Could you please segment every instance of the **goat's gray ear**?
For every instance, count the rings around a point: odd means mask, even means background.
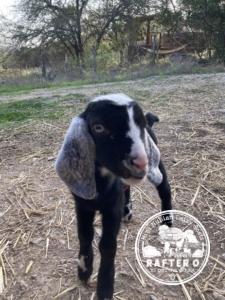
[[[58,154],[55,166],[57,172],[59,176],[65,183],[74,194],[82,198],[87,199],[94,199],[96,196],[95,169],[95,147],[94,142],[88,131],[86,122],[83,118],[79,117],[75,117],[72,121],[67,132],[62,146]]]
[[[163,176],[159,169],[160,157],[160,152],[158,148],[151,137],[147,131],[146,129],[145,132],[145,142],[146,150],[148,158],[149,164],[149,168],[147,176],[150,181],[156,186],[160,185],[163,179]]]

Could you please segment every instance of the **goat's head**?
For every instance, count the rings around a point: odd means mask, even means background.
[[[109,172],[116,176],[120,177],[123,182],[130,185],[139,183],[144,180],[146,176],[156,185],[160,184],[162,180],[162,175],[159,170],[158,166],[160,158],[159,150],[149,135],[146,129],[146,120],[142,110],[138,104],[126,95],[120,94],[111,94],[98,97],[91,101],[82,114],[74,119],[68,131],[56,163],[56,168],[60,176],[74,193],[83,198],[90,199],[96,197],[95,174],[95,165],[96,163],[101,167],[103,172]]]

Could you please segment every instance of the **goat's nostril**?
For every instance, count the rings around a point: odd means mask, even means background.
[[[132,164],[138,168],[138,169],[143,170],[145,169],[148,163],[148,162],[147,158],[143,157],[137,157],[133,159],[132,160]]]

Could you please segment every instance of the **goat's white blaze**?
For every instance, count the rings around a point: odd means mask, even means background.
[[[141,138],[141,131],[139,127],[137,125],[134,120],[134,112],[133,107],[128,107],[127,110],[128,110],[129,120],[129,130],[127,134],[128,137],[130,137],[133,143],[132,144],[130,156],[132,157],[136,157],[142,159],[146,161],[148,161],[147,153],[146,152],[144,143],[142,139]]]
[[[98,96],[91,101],[91,102],[95,102],[108,100],[114,102],[115,105],[122,106],[128,106],[133,100],[128,96],[122,93],[118,93],[114,94],[110,94]]]

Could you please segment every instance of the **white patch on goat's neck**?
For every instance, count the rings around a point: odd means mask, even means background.
[[[108,94],[99,96],[93,99],[91,102],[95,102],[109,100],[116,104],[114,105],[123,106],[130,106],[128,105],[134,101],[131,98],[124,94],[120,93],[115,93],[117,94]]]
[[[108,179],[108,187],[109,189],[112,185],[114,181],[115,177],[115,176],[110,170],[105,167],[100,167],[99,170],[102,177],[107,177]]]
[[[129,132],[128,130],[127,136],[131,138],[132,142],[131,150],[130,155],[131,157],[142,156],[147,156],[144,143],[141,138],[141,131],[139,127],[137,125],[134,120],[134,112],[133,107],[128,107],[129,125]]]
[[[104,177],[110,176],[113,174],[105,167],[101,167],[100,170],[101,175]]]

